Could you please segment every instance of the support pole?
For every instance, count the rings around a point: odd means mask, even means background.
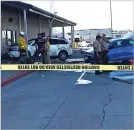
[[[112,14],[112,9],[111,0],[110,2],[110,12],[111,24],[111,33],[113,39],[113,27]]]
[[[19,10],[19,31],[20,33],[22,29],[21,26],[21,12]]]
[[[62,25],[62,28],[63,38],[65,38],[65,34],[64,25]]]
[[[27,28],[27,21],[26,10],[25,9],[23,10],[24,16],[24,26],[25,38],[27,45],[26,55],[28,58],[28,41]]]
[[[75,46],[73,45],[74,43],[74,26],[71,26],[71,44],[73,48]]]
[[[49,36],[52,36],[52,23],[50,19],[49,20]]]

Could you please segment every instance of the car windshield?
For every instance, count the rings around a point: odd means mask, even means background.
[[[33,40],[29,40],[28,43],[28,45],[30,45],[34,43],[35,42],[34,38]]]
[[[134,32],[129,32],[124,36],[122,37],[125,39],[130,38],[134,38]]]

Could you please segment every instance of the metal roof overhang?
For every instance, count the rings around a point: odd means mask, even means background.
[[[69,20],[68,20],[56,15],[41,9],[30,4],[25,3],[18,1],[2,1],[1,3],[1,7],[3,5],[8,6],[19,9],[20,10],[21,8],[21,10],[25,9],[26,11],[34,13],[40,15],[44,17],[46,17],[50,19],[53,19],[53,17],[55,21],[58,21],[64,24],[66,24],[66,26],[73,26],[77,25],[77,24]]]
[[[54,19],[55,22],[55,20],[60,22],[64,24],[64,23],[70,26],[75,26],[76,24],[75,23],[73,24],[69,22],[62,20],[56,17],[58,16],[55,15],[51,16],[44,13],[42,13],[38,11],[32,10],[34,9],[29,9],[29,11],[35,13],[44,17],[46,17],[50,19]]]

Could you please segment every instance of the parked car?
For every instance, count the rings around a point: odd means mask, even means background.
[[[133,64],[134,62],[134,40],[132,39],[118,39],[116,40],[112,40],[111,43],[108,44],[109,52],[108,51],[109,64]],[[94,53],[93,49],[91,49],[87,51],[86,52],[84,55],[84,59],[86,63],[93,63],[91,64],[95,63],[94,54]]]
[[[68,41],[66,39],[62,38],[60,38],[50,37],[49,41],[51,46],[50,47],[50,57],[53,58],[58,58],[63,61],[67,59],[70,55],[71,57],[73,53],[72,48]],[[30,39],[28,42],[28,51],[29,57],[33,56],[36,50],[35,43],[35,39]],[[14,45],[12,46],[11,47],[9,53],[8,53],[10,57],[14,57],[18,58],[20,55],[19,51],[18,50],[18,45]]]

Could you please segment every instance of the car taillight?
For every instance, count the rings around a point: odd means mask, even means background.
[[[134,65],[134,59],[130,59],[129,61],[131,65]]]

